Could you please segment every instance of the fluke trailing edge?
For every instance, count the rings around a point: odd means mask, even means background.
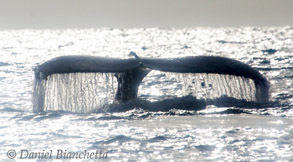
[[[125,103],[129,101],[137,98],[138,87],[145,76],[152,70],[158,70],[166,72],[183,73],[212,73],[239,76],[251,79],[254,81],[256,91],[255,94],[257,102],[267,102],[269,99],[269,83],[266,78],[262,76],[259,72],[248,65],[232,59],[216,56],[195,56],[163,59],[145,58],[139,58],[133,51],[129,54],[135,57],[132,59],[125,59],[109,58],[90,56],[64,56],[55,58],[37,66],[34,70],[35,72],[35,81],[34,94],[38,94],[34,100],[33,106],[35,111],[42,110],[44,105],[44,89],[40,86],[36,85],[41,84],[41,80],[47,79],[48,76],[57,73],[61,74],[66,73],[75,73],[79,72],[84,73],[97,73],[101,72],[106,73],[115,73],[118,83],[118,88],[116,93],[115,100]]]

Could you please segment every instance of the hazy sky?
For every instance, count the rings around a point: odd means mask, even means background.
[[[0,29],[42,28],[97,28],[104,27],[123,28],[146,27],[185,27],[208,26],[276,26],[293,25],[293,0],[0,0]]]

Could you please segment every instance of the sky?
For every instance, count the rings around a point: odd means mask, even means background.
[[[0,0],[0,30],[7,29],[49,28],[101,28],[105,27],[116,28],[131,28],[164,27],[173,27],[177,28],[188,27],[204,27],[251,26],[278,26],[293,25],[293,0]]]

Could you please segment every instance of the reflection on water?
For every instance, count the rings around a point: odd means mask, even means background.
[[[141,160],[145,159],[157,161],[169,161],[175,159],[180,160],[218,160],[231,161],[240,160],[244,161],[259,160],[288,160],[292,159],[292,119],[269,116],[251,115],[252,114],[232,115],[197,115],[187,111],[165,112],[152,113],[137,109],[123,113],[95,114],[90,114],[85,116],[81,115],[58,112],[54,112],[43,115],[39,115],[28,113],[13,112],[8,115],[1,115],[1,119],[6,121],[0,128],[1,132],[5,132],[10,135],[1,134],[1,158],[5,159],[5,152],[9,149],[14,149],[19,150],[25,148],[36,151],[61,149],[69,151],[87,150],[92,151],[97,150],[108,151],[109,160],[121,160],[121,157],[131,160]],[[216,107],[209,107],[209,112],[218,111]],[[20,127],[10,127],[17,124]],[[30,128],[30,132],[25,130]],[[21,134],[15,132],[21,132]]]

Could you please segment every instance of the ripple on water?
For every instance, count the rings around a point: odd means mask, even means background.
[[[292,123],[293,83],[292,63],[293,27],[265,28],[243,27],[241,28],[212,28],[178,29],[106,29],[54,30],[34,30],[0,31],[0,81],[0,159],[6,159],[7,150],[14,149],[19,150],[27,148],[33,151],[64,149],[70,151],[87,149],[109,151],[109,161],[232,161],[293,161],[293,128]],[[32,68],[38,64],[55,57],[66,55],[94,55],[127,58],[130,51],[136,51],[140,57],[174,57],[202,55],[210,55],[225,56],[247,63],[258,70],[267,77],[271,85],[271,105],[257,107],[251,106],[242,107],[238,106],[222,106],[214,104],[199,112],[173,109],[163,112],[150,112],[139,109],[134,109],[126,112],[90,114],[77,114],[65,112],[49,112],[42,114],[32,114],[31,98],[33,81],[33,73]],[[161,86],[157,83],[161,77],[154,75],[155,82],[145,84],[146,87],[153,87],[152,92],[169,96],[178,94],[174,86]],[[146,94],[144,97],[151,99],[151,95]],[[166,93],[169,88],[170,94]]]

